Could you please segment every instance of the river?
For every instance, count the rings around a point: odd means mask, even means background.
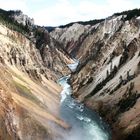
[[[67,82],[70,77],[70,74],[69,76],[63,77],[58,80],[58,82],[63,88],[62,92],[61,93],[61,101],[60,114],[62,119],[68,123],[71,127],[70,131],[66,134],[63,134],[64,139],[62,140],[110,140],[111,138],[110,130],[108,126],[97,113],[92,110],[91,110],[82,104],[77,102],[77,101],[72,98],[71,97],[72,91],[71,87]],[[71,63],[70,67],[72,67],[73,72],[76,68],[78,64],[74,64],[74,66],[73,67]]]

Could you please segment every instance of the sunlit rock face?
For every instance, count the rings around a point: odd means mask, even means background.
[[[60,44],[50,37],[47,31],[41,31],[43,35],[40,39],[34,37],[37,41],[33,42],[20,33],[9,29],[2,24],[0,24],[0,40],[1,38],[0,46],[1,44],[0,53],[1,61],[4,61],[4,63],[15,66],[24,71],[35,78],[38,77],[39,79],[40,75],[40,74],[44,74],[44,76],[50,79],[56,80],[63,75],[68,75],[66,74],[71,72],[70,71],[67,66],[67,64],[69,64],[73,62],[73,61],[69,56],[69,55],[65,53]]]
[[[48,80],[44,81],[47,86],[47,88],[40,83],[39,82],[37,83],[28,76],[14,67],[5,66],[0,64],[0,107],[1,105],[0,112],[0,120],[2,129],[0,131],[0,136],[1,140],[16,140],[14,139],[23,140],[29,140],[33,139],[46,140],[51,140],[61,136],[57,129],[53,129],[56,128],[60,129],[64,128],[67,128],[67,125],[61,120],[60,120],[58,111],[59,109],[59,97],[58,93],[60,92],[60,87],[53,82]]]
[[[71,80],[72,85],[74,93],[73,96],[80,101],[85,102],[86,105],[96,110],[111,124],[113,129],[114,139],[139,139],[140,137],[138,133],[140,124],[140,116],[135,112],[139,112],[139,108],[140,86],[138,81],[140,80],[139,70],[140,56],[140,28],[139,11],[136,10],[136,15],[132,16],[134,11],[130,11],[130,13],[125,12],[121,14],[116,14],[95,25],[91,25],[87,26],[73,24],[71,27],[61,29],[61,28],[53,30],[50,34],[56,39],[61,42],[63,41],[65,47],[70,54],[79,60],[79,64],[76,72],[73,73]],[[67,37],[71,32],[72,28],[76,33],[71,35],[71,37]],[[76,47],[77,40],[81,43]],[[77,26],[74,30],[73,28]],[[64,39],[65,37],[68,39]]]
[[[15,26],[18,28],[11,29],[13,26],[13,22],[6,24],[3,19],[0,23],[0,87],[0,122],[1,126],[0,137],[1,140],[29,140],[33,139],[42,140],[50,140],[55,139],[62,136],[58,130],[63,130],[69,127],[67,124],[60,119],[59,111],[60,97],[59,92],[60,94],[61,88],[56,84],[56,80],[63,75],[70,73],[70,71],[66,65],[73,62],[69,55],[64,52],[58,45],[54,39],[50,39],[50,42],[47,41],[50,37],[48,33],[44,31],[42,32],[45,34],[42,38],[43,43],[39,41],[33,30],[31,38],[29,37],[30,33],[28,34],[20,31],[24,29],[24,24],[19,26],[16,22]],[[51,66],[47,65],[49,61]],[[59,128],[57,129],[53,128]]]
[[[51,36],[61,43],[62,43],[66,51],[70,54],[75,57],[78,49],[79,49],[80,46],[83,41],[83,40],[88,33],[91,29],[91,26],[89,25],[86,26],[76,23],[74,24],[68,28],[60,29],[62,28],[57,28],[49,34],[51,35]]]

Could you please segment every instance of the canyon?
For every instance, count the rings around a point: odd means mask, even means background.
[[[60,113],[61,107],[61,95],[62,87],[58,84],[58,80],[63,77],[70,75],[68,82],[72,88],[72,93],[71,97],[75,99],[78,103],[81,103],[94,112],[95,111],[101,116],[106,123],[108,123],[112,132],[112,140],[140,140],[140,99],[139,101],[140,94],[140,10],[137,9],[114,14],[107,18],[100,20],[95,20],[87,22],[78,22],[59,27],[55,27],[51,30],[47,30],[48,28],[35,25],[33,20],[19,11],[6,11],[1,9],[0,12],[0,108],[0,127],[1,125],[0,136],[0,140],[50,140],[63,139],[62,133],[67,133],[71,128],[71,126],[63,120]],[[77,68],[74,71],[75,64]]]

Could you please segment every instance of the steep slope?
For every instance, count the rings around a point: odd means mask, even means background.
[[[4,31],[4,29],[2,29],[4,33],[5,37],[6,35],[11,38],[13,38],[13,40],[17,41],[18,39],[22,40],[22,35],[29,39],[29,43],[33,46],[33,49],[37,48],[39,51],[36,52],[40,55],[40,56],[39,60],[37,60],[40,65],[43,65],[55,73],[57,73],[58,77],[56,78],[60,77],[70,71],[66,65],[73,62],[71,58],[69,56],[62,48],[63,48],[60,43],[59,43],[51,37],[45,28],[34,25],[33,20],[26,15],[25,15],[20,11],[8,11],[0,10],[0,20],[3,25],[7,27],[13,31],[19,32],[17,34],[13,32],[12,34],[10,31]],[[26,44],[23,39],[22,45]],[[27,45],[27,50],[29,50],[28,46]],[[29,51],[28,53],[34,53]],[[16,54],[19,55],[20,57],[20,54]],[[19,34],[19,38],[16,37],[18,37]],[[16,53],[20,51],[15,52]],[[23,54],[22,57],[24,57]],[[43,61],[43,62],[40,61],[44,60]]]
[[[0,107],[1,105],[0,113],[0,117],[1,127],[0,136],[1,140],[16,140],[14,139],[23,140],[35,139],[42,140],[46,140],[55,139],[55,138],[60,136],[59,132],[54,129],[54,127],[67,128],[68,126],[62,121],[59,118],[58,112],[59,108],[58,109],[59,102],[58,93],[60,89],[57,85],[50,81],[46,81],[46,83],[47,87],[42,88],[41,84],[37,83],[33,81],[26,75],[15,68],[13,68],[9,69],[9,68],[0,64],[0,75],[1,73],[0,82]],[[54,85],[55,89],[51,87]]]
[[[139,106],[140,104],[139,99],[140,95],[139,74],[139,67],[140,59],[139,55],[140,49],[139,47],[140,43],[140,21],[138,16],[130,20],[125,20],[126,15],[120,15],[118,16],[114,16],[107,19],[103,22],[93,27],[93,32],[88,35],[80,47],[77,53],[77,57],[80,61],[79,67],[77,71],[73,76],[72,82],[74,91],[74,96],[79,100],[84,102],[90,107],[94,109],[100,113],[106,120],[106,121],[110,123],[112,127],[114,139],[140,139],[139,132],[140,121],[139,118]]]
[[[100,113],[101,116],[105,118],[107,122],[109,122],[112,128],[113,132],[113,139],[128,139],[140,139],[139,130],[140,132],[140,123],[139,108],[140,104],[139,100],[140,94],[139,74],[140,66],[140,46],[140,9],[134,9],[134,10],[117,13],[112,16],[107,18],[102,22],[92,26],[88,25],[84,26],[79,24],[73,24],[72,26],[62,29],[58,28],[51,32],[51,34],[53,37],[61,42],[63,42],[66,49],[69,53],[80,61],[77,71],[73,73],[71,81],[74,93],[72,95],[80,101],[85,103],[86,105]]]
[[[85,26],[77,23],[73,24],[72,26],[64,28],[57,28],[53,31],[49,34],[63,45],[66,51],[70,54],[75,57],[76,53],[84,38],[87,36],[91,26],[89,25]]]
[[[70,71],[67,66],[67,64],[73,63],[73,61],[70,57],[68,53],[63,49],[63,45],[58,42],[53,38],[51,37],[46,29],[41,27],[37,27],[35,31],[36,45],[36,46],[40,52],[45,68],[46,67],[53,71],[59,75],[59,77],[68,73],[70,73]]]
[[[0,140],[27,140],[31,139],[44,140],[56,139],[56,137],[62,137],[60,131],[68,128],[68,125],[61,120],[59,116],[59,102],[60,100],[59,95],[61,88],[56,84],[56,80],[63,75],[70,73],[70,71],[67,66],[67,64],[73,62],[71,58],[61,49],[58,48],[60,47],[52,37],[49,43],[42,36],[43,44],[41,41],[40,47],[36,44],[39,43],[38,38],[34,36],[34,31],[30,31],[31,35],[24,32],[19,32],[24,30],[24,25],[20,25],[11,21],[7,24],[6,15],[4,19],[0,14],[1,19],[0,26],[0,90],[0,107],[1,105],[0,114],[0,122],[2,128],[0,132]],[[50,61],[52,65],[50,68],[46,63]],[[44,48],[44,51],[41,53],[40,48]],[[47,39],[50,37],[48,34]],[[13,27],[19,27],[17,28],[11,28]],[[33,30],[37,30],[37,26],[36,28]]]
[[[82,43],[84,39],[88,36],[89,32],[91,32],[92,28],[92,26],[102,22],[103,21],[105,20],[103,19],[99,19],[101,20],[92,20],[84,22],[76,22],[70,23],[66,25],[60,26],[56,28],[52,28],[54,29],[50,32],[50,35],[54,38],[59,42],[62,43],[66,51],[70,54],[72,55],[70,56],[76,57],[77,53],[78,50]],[[50,28],[48,27],[47,29],[49,30]]]

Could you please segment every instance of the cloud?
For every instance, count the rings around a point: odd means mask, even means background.
[[[75,6],[71,4],[68,0],[57,0],[57,2],[52,6],[51,7],[47,6],[46,8],[34,13],[33,17],[34,16],[37,19],[39,19],[37,23],[40,24],[44,23],[42,24],[53,25],[57,25],[62,23],[65,22],[65,23],[74,20],[72,19],[76,19],[77,14],[77,10]]]
[[[135,2],[138,0],[112,0],[114,1],[110,0],[107,0],[107,4],[109,5],[110,10],[118,12],[123,10],[127,10],[135,8],[139,8],[140,4],[140,2]]]
[[[91,20],[97,18],[104,18],[111,15],[115,12],[120,12],[122,11],[140,7],[140,3],[139,0],[98,0],[100,1],[92,0],[44,0],[11,0],[7,0],[3,2],[2,1],[4,0],[0,0],[0,7],[4,9],[20,9],[27,14],[35,19],[35,23],[41,25],[49,25],[53,26],[60,25],[75,21],[80,21]]]
[[[120,12],[124,10],[127,10],[132,9],[138,7],[138,3],[135,2],[135,0],[106,0],[102,3],[98,3],[93,0],[82,0],[77,3],[72,3],[71,0],[57,0],[55,4],[50,7],[46,7],[46,8],[41,10],[38,12],[34,13],[34,17],[39,20],[36,21],[37,24],[50,25],[54,26],[59,25],[60,25],[75,21],[88,20],[94,19],[97,18],[104,18],[111,15],[115,12]]]
[[[5,0],[0,0],[0,8],[7,10],[14,10],[12,9],[16,10],[14,9],[18,10],[17,9],[24,11],[22,12],[28,12],[28,8],[26,4],[27,2],[27,0],[7,0],[3,1]]]

